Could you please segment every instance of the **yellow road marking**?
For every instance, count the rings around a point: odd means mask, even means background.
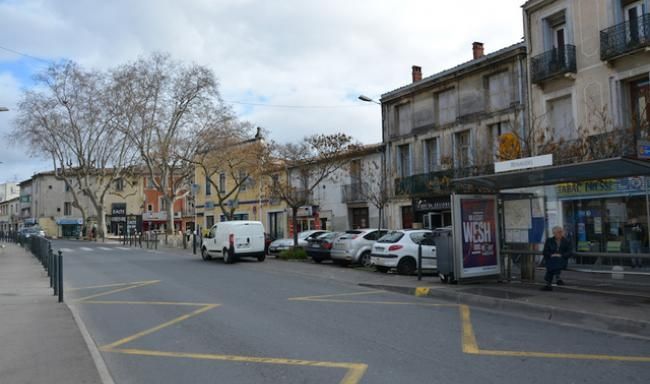
[[[383,290],[373,290],[371,291],[364,291],[348,293],[338,294],[333,294],[313,296],[297,297],[287,299],[289,300],[305,300],[322,299],[336,297],[352,296],[361,295],[381,293],[387,292]]]
[[[208,304],[188,314],[183,315],[161,324],[116,341],[100,348],[100,350],[106,351],[116,347],[133,341],[142,337],[183,321],[219,306],[218,304]]]
[[[181,306],[205,306],[212,305],[214,304],[204,303],[182,302],[151,301],[120,301],[88,300],[84,300],[83,303],[86,304],[114,304],[137,305],[158,305]]]
[[[525,351],[511,351],[485,350],[482,349],[477,353],[481,355],[498,356],[525,357],[548,358],[568,359],[589,360],[619,361],[630,362],[650,362],[650,357],[640,356],[603,355],[595,354],[584,354],[562,353],[529,352]]]
[[[428,295],[430,290],[430,288],[428,287],[416,287],[415,292],[415,296],[419,297]]]
[[[100,285],[90,286],[80,287],[70,288],[66,288],[66,291],[74,291],[90,289],[107,288],[111,287],[128,286],[147,283],[159,282],[159,280],[150,280],[146,281],[142,281],[123,283],[119,283]]]
[[[111,290],[106,292],[99,293],[79,298],[72,302],[81,302],[87,300],[112,294],[128,290],[145,286],[153,284],[160,282],[160,280],[153,280],[148,282],[133,284],[133,285]]]
[[[466,305],[459,305],[459,308],[462,326],[462,349],[464,353],[475,354],[479,352],[479,348],[476,340],[471,321],[470,314],[470,308]]]
[[[431,303],[410,302],[388,301],[381,301],[359,300],[333,299],[292,299],[295,301],[304,301],[321,302],[344,303],[369,304],[392,305],[410,305],[432,307],[456,307],[459,305],[457,304]]]
[[[237,362],[285,365],[313,367],[338,368],[348,369],[346,374],[339,384],[356,384],[364,374],[367,368],[367,364],[337,362],[315,361],[295,359],[274,358],[264,357],[256,357],[233,355],[174,352],[150,350],[136,349],[125,349],[120,348],[116,349],[110,349],[110,352],[133,355],[160,357],[188,358],[192,359],[215,360]]]

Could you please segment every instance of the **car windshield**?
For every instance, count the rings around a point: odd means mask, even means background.
[[[380,243],[394,243],[399,241],[404,235],[404,233],[399,231],[392,231],[381,237],[377,242]]]
[[[322,234],[317,237],[318,240],[331,240],[341,234],[337,232],[327,232],[329,233]]]
[[[344,232],[340,239],[349,239],[355,237],[355,235],[358,235],[363,233],[362,231],[356,230],[349,230]]]

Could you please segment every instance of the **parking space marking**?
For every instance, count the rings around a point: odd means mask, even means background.
[[[419,297],[428,295],[430,291],[430,288],[428,287],[416,287],[415,292],[415,296]]]
[[[380,305],[410,305],[430,307],[458,307],[461,326],[461,349],[463,353],[475,355],[492,356],[519,357],[566,359],[611,361],[626,362],[637,362],[650,363],[650,356],[611,355],[597,354],[555,353],[528,351],[514,351],[481,349],[477,342],[471,319],[471,312],[470,307],[464,304],[452,304],[424,303],[404,301],[405,302],[391,301],[378,301],[347,299],[336,299],[333,297],[348,296],[359,296],[364,294],[364,292],[355,292],[340,294],[290,298],[287,300],[294,301],[328,302],[337,303],[375,304]],[[366,295],[385,291],[365,291]]]
[[[367,370],[368,366],[362,363],[336,362],[264,357],[259,357],[235,355],[177,352],[127,348],[118,348],[124,345],[151,334],[199,315],[220,306],[220,304],[185,302],[155,301],[113,300],[90,300],[92,299],[120,292],[153,284],[159,283],[159,280],[151,280],[138,282],[109,284],[85,287],[73,288],[75,290],[107,288],[120,287],[108,291],[80,298],[74,301],[76,304],[137,305],[189,306],[199,308],[189,313],[182,315],[163,323],[99,347],[101,352],[156,357],[165,357],[223,361],[249,363],[270,364],[296,366],[346,369],[345,375],[338,384],[358,384]],[[366,295],[370,292],[362,292]]]
[[[367,365],[360,363],[352,363],[316,361],[293,359],[258,357],[242,356],[236,355],[214,354],[175,352],[134,349],[114,349],[110,352],[125,354],[160,357],[187,358],[191,359],[216,360],[234,362],[269,364],[312,367],[335,368],[340,368],[348,370],[339,384],[357,384],[363,376],[367,369]]]

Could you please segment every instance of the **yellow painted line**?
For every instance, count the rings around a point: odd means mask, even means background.
[[[365,291],[348,293],[336,294],[321,295],[317,296],[312,296],[298,297],[290,298],[287,300],[307,300],[320,299],[337,297],[354,296],[359,295],[374,294],[387,292],[382,290],[373,290],[371,291]]]
[[[131,289],[137,288],[153,284],[160,282],[160,280],[153,280],[148,282],[135,284],[133,285],[111,290],[106,292],[99,293],[87,296],[74,300],[74,302],[80,302],[112,294],[124,291]]]
[[[177,302],[155,301],[120,301],[88,300],[84,300],[82,304],[106,304],[110,305],[113,304],[117,305],[121,304],[128,305],[157,305],[180,306],[202,306],[214,305],[210,303]]]
[[[419,297],[428,295],[430,291],[430,288],[428,287],[416,287],[415,292],[415,296]]]
[[[344,303],[370,304],[391,305],[409,305],[431,307],[457,307],[459,304],[426,303],[412,302],[390,301],[381,301],[359,300],[333,299],[300,299],[300,301],[321,302]]]
[[[220,304],[208,304],[188,314],[183,315],[173,319],[169,321],[148,329],[116,341],[100,348],[100,350],[107,350],[133,341],[140,338],[158,331],[162,329],[178,323],[217,307]]]
[[[158,357],[167,357],[225,361],[234,362],[286,365],[312,367],[337,368],[348,369],[346,374],[339,384],[357,384],[367,369],[367,365],[359,363],[332,362],[322,361],[315,361],[296,359],[275,358],[265,357],[256,357],[233,355],[196,353],[172,352],[151,350],[114,348],[102,347],[102,351],[125,354]]]
[[[149,280],[147,281],[142,281],[123,283],[119,283],[100,285],[90,286],[80,287],[70,288],[66,288],[66,291],[74,291],[90,289],[106,288],[113,287],[129,286],[134,285],[148,283],[159,282],[159,280]]]
[[[482,349],[477,353],[481,355],[498,356],[523,357],[548,358],[567,359],[592,360],[614,361],[633,362],[650,362],[650,357],[638,356],[607,355],[591,354],[554,353],[538,352],[514,351],[484,350]]]
[[[464,353],[473,354],[479,353],[479,348],[476,340],[471,321],[470,312],[470,308],[466,305],[460,305],[459,308],[461,318],[462,328],[462,349]]]

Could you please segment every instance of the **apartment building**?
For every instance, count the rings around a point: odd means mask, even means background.
[[[0,231],[5,232],[11,231],[15,231],[18,229],[20,200],[18,196],[7,200],[0,201]]]
[[[0,202],[4,201],[5,200],[9,200],[19,196],[19,187],[17,183],[14,183],[9,182],[5,183],[0,183]]]
[[[527,82],[526,47],[524,43],[518,43],[485,55],[483,43],[475,42],[472,47],[472,60],[428,77],[422,77],[422,69],[418,66],[412,66],[412,83],[382,95],[383,140],[386,147],[386,161],[387,173],[393,181],[389,183],[394,197],[388,209],[388,223],[391,228],[408,228],[421,225],[430,228],[449,225],[451,220],[450,194],[452,190],[450,182],[455,178],[493,172],[493,163],[499,157],[498,146],[500,138],[507,133],[513,133],[522,138],[527,130],[527,117],[525,110],[528,89]]]

